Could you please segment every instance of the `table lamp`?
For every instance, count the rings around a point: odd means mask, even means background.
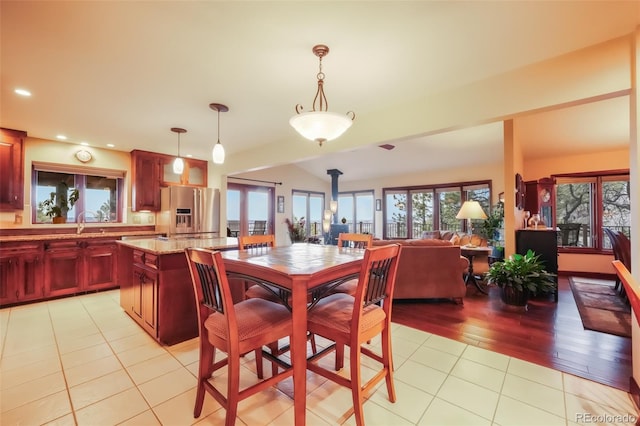
[[[472,233],[472,228],[471,219],[486,219],[487,216],[478,201],[465,201],[456,216],[456,219],[467,219],[467,232]]]

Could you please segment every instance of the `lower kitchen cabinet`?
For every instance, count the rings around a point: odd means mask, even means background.
[[[45,243],[44,257],[45,261],[45,297],[54,297],[89,291],[106,289],[117,287],[117,246],[114,239],[92,239],[92,241],[80,240],[66,240],[54,241]]]
[[[194,294],[185,254],[182,252],[176,253],[156,254],[119,245],[119,262],[122,266],[119,271],[120,299],[121,307],[148,333],[159,342],[165,345],[172,345],[198,336],[198,325]]]
[[[25,302],[36,300],[43,298],[45,290],[43,284],[44,271],[43,252],[43,245],[38,242],[29,242],[27,243],[12,243],[0,245],[0,306]]]

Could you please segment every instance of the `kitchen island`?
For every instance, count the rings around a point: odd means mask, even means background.
[[[191,247],[221,250],[238,249],[238,238],[153,238],[131,239],[119,241],[119,265],[120,303],[123,309],[148,333],[161,344],[172,345],[198,336],[198,324],[193,289],[184,250]]]

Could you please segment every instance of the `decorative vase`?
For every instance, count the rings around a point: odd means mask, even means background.
[[[57,216],[52,218],[52,223],[57,224],[62,224],[66,223],[66,217],[62,216]]]
[[[522,307],[526,307],[528,302],[529,296],[529,289],[519,290],[510,286],[503,286],[500,293],[501,299],[505,304],[513,306]]]

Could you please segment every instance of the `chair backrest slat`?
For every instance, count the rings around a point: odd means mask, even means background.
[[[265,235],[259,235],[239,236],[239,249],[244,250],[262,248],[271,247],[275,247],[275,235],[271,234]]]
[[[372,246],[373,235],[369,234],[349,233],[340,233],[338,237],[338,241],[337,246],[340,247],[356,248],[363,249],[368,248]]]
[[[386,305],[390,305],[393,297],[393,291],[401,246],[398,244],[387,245],[366,249],[363,265],[359,279],[358,289],[355,296],[356,302],[363,308],[369,305],[377,303],[388,298]]]

